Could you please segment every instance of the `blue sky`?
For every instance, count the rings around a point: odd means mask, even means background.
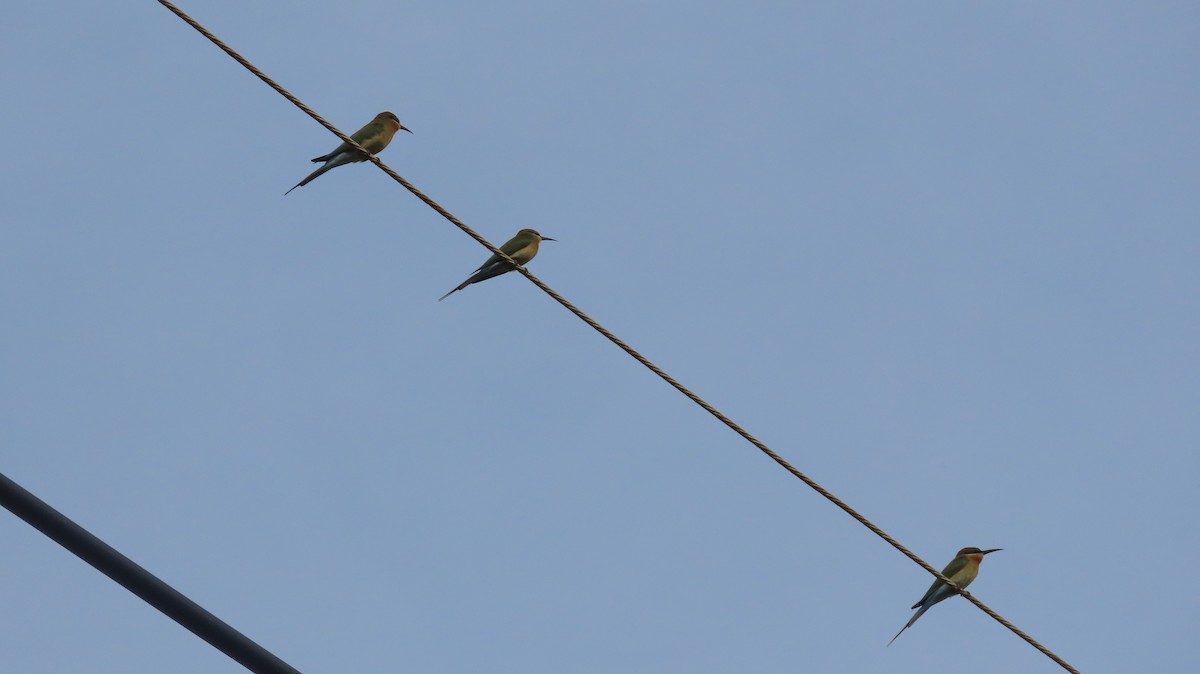
[[[1199,9],[1188,3],[437,3],[183,3],[182,7],[347,133],[387,109],[410,128],[381,158],[496,244],[527,226],[551,237],[530,270],[937,567],[962,546],[997,547],[971,591],[1084,672],[1186,671],[1199,665],[1200,592],[1187,564],[1195,557],[1200,393],[1200,89]],[[283,197],[337,140],[154,2],[126,4],[14,4],[0,27],[5,212],[0,238],[0,470],[302,671],[541,672],[1054,672],[1058,667],[962,599],[945,601],[886,649],[930,577],[513,274],[436,301],[488,254],[369,164],[342,167]],[[4,662],[15,672],[236,672],[244,670],[13,517],[0,516]]]

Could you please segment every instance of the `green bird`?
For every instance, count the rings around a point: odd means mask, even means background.
[[[411,131],[402,125],[394,113],[385,111],[380,113],[369,123],[353,134],[351,138],[372,154],[377,154],[387,147],[398,130],[402,129],[411,133]],[[368,157],[355,150],[348,144],[343,142],[331,152],[311,160],[313,162],[325,162],[323,166],[317,169],[292,188],[287,191],[285,195],[296,188],[307,184],[331,169],[350,163],[366,161]]]
[[[942,570],[942,574],[960,588],[965,589],[977,577],[982,559],[986,555],[1002,549],[981,550],[975,547],[969,547],[959,550],[954,559]],[[932,606],[958,593],[940,579],[936,579],[923,597],[912,608],[919,609],[902,629],[893,638],[888,645],[890,646],[901,633],[911,626]]]
[[[526,228],[520,230],[515,236],[501,246],[500,250],[522,266],[528,263],[537,255],[540,242],[544,240],[554,241],[555,239],[543,236],[533,229]],[[514,270],[513,265],[494,253],[492,256],[461,284],[441,297],[438,301],[472,284],[489,279]]]

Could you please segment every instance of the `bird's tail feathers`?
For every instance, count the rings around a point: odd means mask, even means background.
[[[321,175],[334,167],[334,164],[328,163],[318,168],[286,192],[285,195],[298,187],[306,185]]]
[[[450,295],[464,288],[467,284],[465,283],[453,289],[438,299],[439,302],[443,300]]]
[[[318,168],[311,173],[299,183],[289,190],[285,195],[297,187],[306,185],[333,168],[339,167],[351,161],[334,155],[329,155],[335,157],[328,161],[322,166]],[[317,158],[312,161],[319,161],[323,158]]]
[[[903,632],[914,624],[928,609],[932,605],[928,605],[923,607],[915,613],[905,625],[893,638],[888,644],[889,647]]]
[[[467,287],[478,280],[473,276],[467,279],[450,291],[437,300],[441,301],[450,295]]]
[[[888,643],[887,646],[890,646],[908,627],[907,623]]]

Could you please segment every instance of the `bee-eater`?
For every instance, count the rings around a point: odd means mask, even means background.
[[[394,113],[385,111],[379,114],[369,123],[353,134],[351,138],[361,146],[373,154],[377,154],[387,147],[399,129],[412,132],[402,125]],[[314,162],[325,162],[323,166],[317,169],[292,188],[287,191],[285,195],[296,188],[307,184],[331,169],[350,163],[366,161],[368,157],[353,149],[347,143],[343,143],[330,153],[310,160]]]
[[[982,550],[975,547],[969,547],[959,550],[954,559],[942,570],[942,574],[960,588],[965,589],[978,575],[980,564],[984,556],[1001,549]],[[932,606],[958,593],[940,579],[934,581],[921,600],[911,607],[918,610],[901,630],[889,642],[889,646],[904,631],[911,626]]]
[[[538,251],[540,242],[544,240],[556,240],[541,235],[535,230],[527,228],[521,230],[512,238],[501,246],[500,250],[521,265],[525,265],[535,257]],[[513,265],[494,253],[489,259],[461,284],[441,297],[439,301],[453,293],[475,283],[495,277],[513,270]]]

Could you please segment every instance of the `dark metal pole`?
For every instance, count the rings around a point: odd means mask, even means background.
[[[0,473],[0,504],[31,525],[184,627],[256,674],[301,674],[298,671],[90,533],[4,475]]]

